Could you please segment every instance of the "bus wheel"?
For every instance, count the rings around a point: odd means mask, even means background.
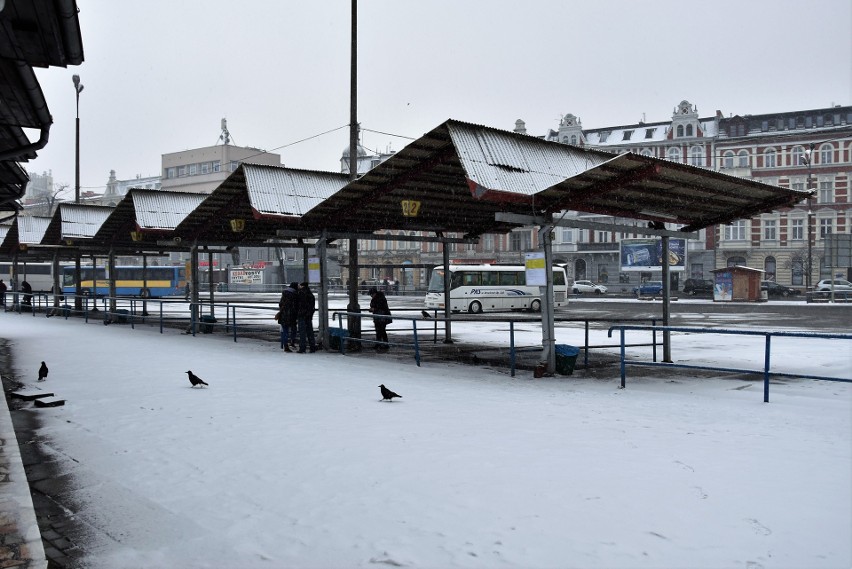
[[[533,312],[540,312],[541,308],[541,303],[540,301],[536,299],[531,302],[530,307],[530,311]]]
[[[481,303],[478,301],[473,301],[469,306],[469,312],[475,314],[477,314],[482,313],[483,309]]]

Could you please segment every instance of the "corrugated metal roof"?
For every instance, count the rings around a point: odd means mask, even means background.
[[[300,217],[331,196],[346,184],[348,180],[339,174],[286,169],[280,167],[246,164],[244,166],[246,188],[252,208],[263,215],[295,216]]]
[[[174,230],[180,222],[184,220],[207,196],[206,194],[196,194],[162,191],[133,189],[129,191],[135,211],[136,223],[140,229],[161,230]]]
[[[100,227],[115,208],[109,207],[61,203],[55,215],[59,215],[61,222],[61,239],[88,238],[93,238]]]
[[[42,240],[45,233],[50,223],[51,218],[28,216],[18,216],[16,220],[19,244],[39,244]]]
[[[594,153],[572,146],[529,144],[527,140],[514,133],[505,131],[487,130],[460,123],[449,123],[448,130],[468,179],[477,184],[481,192],[488,191],[531,196],[609,160],[613,156],[600,153]],[[485,194],[475,195],[480,198]]]

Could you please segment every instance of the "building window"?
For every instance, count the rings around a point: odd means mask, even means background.
[[[776,281],[776,265],[777,265],[775,257],[771,256],[767,256],[764,262],[764,273],[765,280]]]
[[[239,164],[237,161],[232,161],[230,162],[229,171],[232,172],[233,172],[238,168]]]
[[[684,135],[684,129],[683,125],[678,125],[676,129],[676,136],[679,137],[683,137]]]
[[[764,152],[764,168],[775,168],[777,165],[776,156],[778,155],[774,149],[769,149]]]
[[[610,232],[606,231],[598,231],[597,234],[596,238],[597,237],[596,241],[600,243],[609,243],[610,241]]]
[[[573,228],[560,227],[560,243],[574,243],[574,233]]]
[[[804,262],[801,258],[796,258],[792,260],[791,267],[791,271],[792,277],[791,284],[800,286],[804,284]]]
[[[738,163],[737,167],[741,168],[745,168],[749,166],[749,157],[747,151],[743,150],[738,152]]]
[[[742,266],[746,266],[746,261],[744,257],[740,256],[732,256],[727,259],[727,267]]]
[[[829,164],[833,163],[834,147],[830,144],[826,144],[820,147],[820,160],[821,164]]]
[[[739,220],[725,226],[724,235],[724,239],[727,241],[741,241],[746,239],[747,224],[746,220]]]
[[[647,128],[645,132],[645,139],[652,139],[654,135],[656,128]]]
[[[777,241],[777,220],[763,220],[763,239],[767,241]]]
[[[689,124],[690,125],[686,125],[686,136],[689,137],[693,136],[693,125]]]
[[[790,236],[791,240],[798,241],[804,241],[804,219],[799,218],[795,218],[790,220]]]
[[[625,130],[623,133],[623,141],[629,141],[631,138],[634,131],[632,130]]]
[[[572,135],[570,138],[570,144],[575,145],[577,144],[577,137],[576,135]]]
[[[483,237],[483,250],[486,252],[490,252],[494,251],[495,239],[493,234],[485,234]]]
[[[734,168],[734,155],[733,151],[726,151],[723,158],[723,168]]]
[[[219,172],[221,168],[221,162],[219,161],[215,161],[212,163],[213,171],[214,172]]]
[[[791,151],[791,165],[794,166],[804,165],[803,159],[804,157],[804,149],[800,146],[795,146]]]
[[[646,148],[641,151],[641,155],[643,156],[652,157],[653,155],[652,151],[651,150]]]
[[[188,166],[189,173],[190,177],[197,174],[197,164],[192,164]]]
[[[600,141],[600,143],[604,143],[607,142],[608,137],[610,133],[609,131],[607,131],[599,133]]]
[[[180,177],[185,177],[186,175],[186,166],[180,166],[178,167],[177,168],[177,176]]]
[[[700,279],[704,277],[704,267],[703,263],[691,263],[690,268],[690,278],[695,278]]]
[[[531,249],[531,235],[529,231],[511,232],[510,251],[526,251]]]
[[[818,199],[818,203],[825,204],[829,204],[834,202],[834,189],[832,180],[820,180],[819,183]]]
[[[695,146],[690,149],[690,164],[693,166],[697,166],[702,167],[705,165],[704,160],[704,155],[703,148],[699,146]]]
[[[168,167],[166,171],[166,178],[168,179],[172,179],[176,177],[177,176],[177,172],[175,167]]]
[[[670,161],[677,162],[681,162],[681,153],[679,148],[669,148],[667,152],[667,157]]]
[[[833,222],[834,220],[830,218],[824,219],[819,219],[819,238],[824,240],[827,235],[831,235],[833,232]]]
[[[209,173],[210,169],[210,163],[206,162],[201,164],[201,174],[205,174]]]

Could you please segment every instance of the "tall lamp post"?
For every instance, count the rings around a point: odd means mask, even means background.
[[[80,131],[79,102],[80,94],[84,88],[80,81],[80,76],[76,74],[72,76],[76,97],[76,128],[75,151],[75,204],[80,204]],[[77,311],[82,311],[81,280],[81,258],[78,250],[75,254],[75,279],[76,283],[74,304]]]
[[[807,213],[807,255],[806,280],[806,291],[810,291],[812,283],[812,268],[813,228],[812,196],[809,194],[807,201],[808,208]],[[814,143],[811,143],[808,150],[805,151],[805,161],[808,169],[807,182],[807,191],[812,192],[812,168]]]

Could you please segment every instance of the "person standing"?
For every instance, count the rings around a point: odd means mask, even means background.
[[[4,306],[5,308],[6,303],[5,298],[6,296],[7,286],[1,278],[0,281],[0,306]]]
[[[23,295],[22,304],[30,306],[32,305],[32,288],[30,284],[24,279],[21,284],[21,288]]]
[[[315,309],[315,298],[313,294],[310,290],[307,282],[304,282],[299,285],[299,289],[297,294],[298,302],[297,310],[300,345],[298,353],[306,353],[306,341],[310,348],[310,352],[313,353],[317,351],[312,322]]]
[[[376,287],[372,287],[368,292],[371,298],[369,311],[375,315],[374,322],[377,342],[376,351],[387,351],[389,348],[386,327],[393,321],[390,317],[391,314],[386,297],[383,292],[378,291]]]
[[[297,284],[294,282],[284,288],[279,303],[279,323],[281,327],[281,344],[286,352],[292,352],[291,345],[295,345],[296,330],[297,308],[298,301],[297,292]]]

